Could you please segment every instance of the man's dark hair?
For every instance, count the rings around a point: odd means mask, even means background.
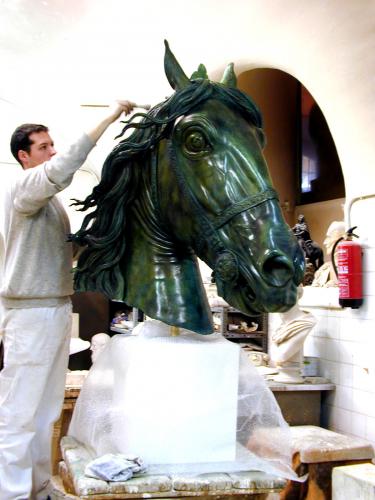
[[[47,127],[41,124],[23,124],[16,128],[11,137],[10,145],[11,151],[16,160],[21,164],[21,163],[18,157],[18,152],[21,150],[25,151],[28,153],[30,152],[30,148],[33,142],[30,140],[30,136],[32,133],[47,132],[50,130]]]

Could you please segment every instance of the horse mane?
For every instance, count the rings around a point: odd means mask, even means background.
[[[103,167],[101,181],[84,201],[73,200],[80,211],[93,210],[85,216],[81,228],[74,234],[69,236],[71,241],[86,247],[79,258],[74,278],[76,290],[87,290],[100,291],[112,298],[121,298],[123,279],[121,271],[121,262],[126,252],[126,240],[127,212],[137,194],[142,165],[150,160],[150,154],[155,154],[154,150],[162,139],[167,138],[174,123],[177,118],[191,112],[193,108],[211,98],[215,98],[234,108],[257,128],[262,128],[262,117],[255,103],[244,93],[238,89],[204,79],[195,79],[186,87],[176,92],[170,97],[150,110],[147,114],[137,113],[127,121],[120,135],[115,138],[121,137],[128,131],[132,131],[131,135],[119,142],[105,160]]]

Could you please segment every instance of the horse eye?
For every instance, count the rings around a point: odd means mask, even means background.
[[[199,153],[207,150],[207,146],[208,144],[207,140],[205,136],[202,132],[196,130],[187,134],[184,141],[186,150],[189,152],[194,153]]]

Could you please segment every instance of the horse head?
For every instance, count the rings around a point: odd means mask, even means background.
[[[132,135],[118,144],[106,160],[101,182],[83,204],[83,209],[96,205],[96,210],[87,216],[75,239],[88,246],[81,256],[75,278],[77,289],[103,290],[108,295],[140,308],[149,316],[202,333],[212,333],[211,315],[198,270],[196,255],[212,268],[219,293],[229,304],[250,315],[268,311],[287,311],[296,301],[298,285],[303,278],[304,258],[299,245],[283,218],[262,151],[264,144],[261,115],[252,100],[237,88],[233,65],[229,65],[220,83],[211,82],[203,65],[188,79],[166,43],[165,64],[166,75],[175,92],[168,100],[154,107],[139,123],[131,119],[124,129],[136,128]]]

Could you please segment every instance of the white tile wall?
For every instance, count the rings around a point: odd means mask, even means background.
[[[360,309],[356,310],[351,310],[349,314],[350,314],[352,318],[358,320],[359,322],[358,324],[364,320],[368,319],[374,321],[375,319],[375,295],[366,295],[366,285],[367,281],[364,279],[364,297],[365,299],[363,304]],[[372,276],[373,276],[373,273],[368,273]],[[373,327],[374,325],[375,323],[373,323]]]
[[[361,390],[353,389],[353,410],[354,412],[362,414],[366,416],[375,417],[375,394],[372,392]]]
[[[306,340],[304,347],[304,356],[315,356],[320,358],[320,375],[329,379],[336,385],[336,390],[324,396],[322,411],[322,424],[330,429],[367,439],[375,446],[375,237],[369,204],[363,203],[361,209],[357,203],[354,217],[352,213],[352,226],[357,223],[364,247],[363,269],[364,273],[364,305],[357,310],[338,308],[338,295],[335,299],[335,290],[306,288],[300,303],[315,315],[318,321],[316,326]],[[269,327],[271,335],[274,325],[271,314]],[[371,206],[375,207],[375,200],[371,200]]]
[[[354,355],[353,342],[352,342],[345,340],[341,340],[340,343],[339,358],[339,362],[342,363],[349,364],[353,364]]]
[[[340,317],[340,311],[338,311],[337,315],[333,316],[331,316],[327,315],[325,328],[326,336],[329,339],[335,339],[339,340],[340,339],[341,327],[341,322],[336,320]]]
[[[320,375],[325,378],[329,379],[333,384],[339,385],[340,369],[340,364],[335,362],[325,360],[321,358],[320,359]]]
[[[328,425],[330,429],[333,429],[339,432],[342,432],[347,434],[351,434],[352,426],[351,416],[352,418],[352,412],[338,407],[333,405],[330,409],[328,416]]]
[[[363,257],[363,265],[367,272],[375,272],[375,248],[364,248]]]
[[[338,385],[332,395],[331,405],[347,410],[352,411],[353,409],[353,388],[344,386]]]
[[[358,413],[352,412],[351,416],[352,420],[352,426],[351,430],[348,434],[356,435],[358,434],[358,430],[361,429],[366,429],[367,421],[368,417],[362,413]],[[372,443],[375,443],[375,440],[370,439]],[[368,439],[367,433],[366,435],[366,439]]]
[[[337,362],[339,361],[340,353],[340,345],[338,340],[332,340],[326,336],[325,340],[321,339],[321,343],[322,343],[326,344],[324,345],[325,353],[324,358],[329,361]]]
[[[375,271],[372,271],[367,273],[366,277],[366,281],[364,285],[364,293],[365,297],[374,296],[375,296]]]
[[[372,442],[375,443],[375,417],[368,416],[366,420],[366,426],[365,428],[366,432],[365,437]]]
[[[340,363],[339,366],[339,387],[342,388],[353,388],[354,386],[354,368],[352,364]]]
[[[318,323],[305,342],[304,352],[305,356],[314,356],[320,358],[320,375],[331,380],[336,386],[336,390],[325,397],[322,412],[322,424],[329,429],[367,439],[375,446],[375,322],[371,317],[375,308],[375,296],[368,296],[367,305],[357,311],[347,310],[334,310],[310,307],[309,309],[318,319]],[[272,332],[273,324],[270,320],[270,331]],[[375,272],[371,279],[375,279]]]
[[[371,387],[369,377],[369,375],[365,368],[361,366],[353,366],[353,381],[352,379],[353,388],[358,390],[371,391]]]

